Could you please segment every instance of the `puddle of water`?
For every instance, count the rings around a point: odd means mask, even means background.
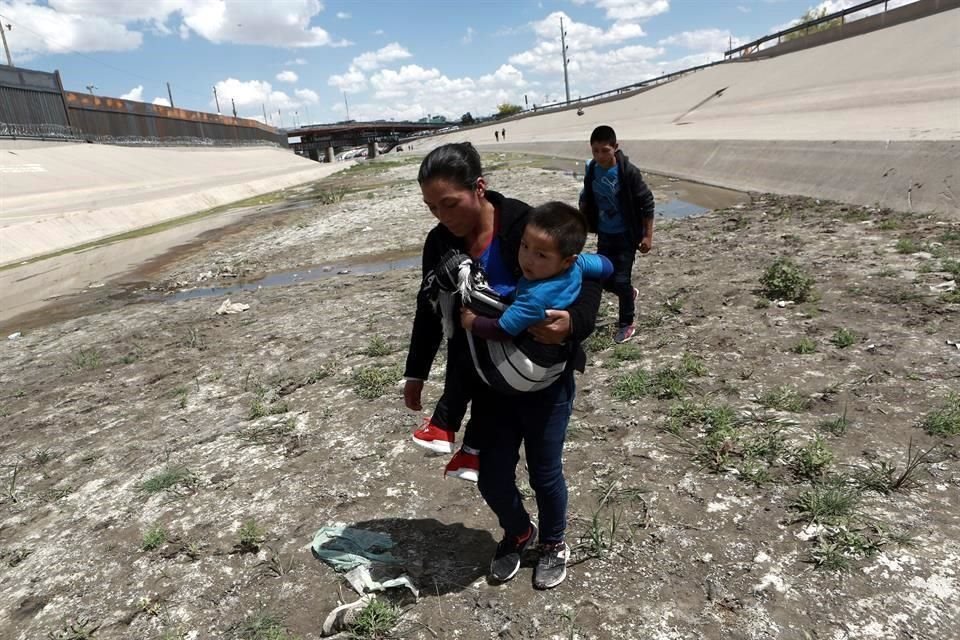
[[[199,288],[180,291],[170,295],[150,294],[141,298],[142,301],[155,301],[174,302],[193,299],[232,295],[239,292],[254,291],[265,287],[284,286],[306,283],[338,276],[351,275],[367,275],[417,267],[421,266],[421,257],[417,255],[394,260],[354,264],[328,265],[320,265],[304,269],[274,273],[254,281],[226,287],[217,287]]]

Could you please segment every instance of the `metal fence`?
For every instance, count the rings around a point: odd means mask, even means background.
[[[0,66],[0,137],[52,139],[76,139],[113,144],[138,145],[253,145],[266,144],[287,147],[285,133],[257,121],[113,98],[63,91],[59,74]]]
[[[766,55],[788,52],[778,49],[786,42],[792,42],[791,50],[822,44],[828,41],[862,33],[902,21],[907,21],[960,6],[958,0],[921,0],[892,8],[888,7],[890,0],[868,0],[861,3],[768,35],[725,52],[726,59],[755,55],[759,53]],[[849,20],[851,16],[882,5],[881,10]],[[848,25],[855,22],[861,27],[856,29],[847,29]],[[805,40],[811,36],[818,36],[814,39]]]

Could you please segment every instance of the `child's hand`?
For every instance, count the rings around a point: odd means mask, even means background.
[[[643,254],[647,253],[651,250],[652,246],[652,238],[646,237],[642,239],[639,247],[639,251]]]
[[[461,324],[464,329],[472,332],[472,328],[477,315],[470,310],[465,307],[461,307]]]

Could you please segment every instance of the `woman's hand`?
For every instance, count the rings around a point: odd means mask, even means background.
[[[546,310],[546,319],[530,327],[528,330],[536,341],[546,344],[561,344],[569,338],[572,332],[569,312],[565,310]]]
[[[413,379],[407,379],[404,388],[404,403],[407,408],[413,411],[421,411],[422,407],[421,398],[424,385],[424,381]]]
[[[475,320],[477,317],[475,313],[465,307],[461,307],[461,324],[464,329],[469,332],[472,332],[472,328]]]

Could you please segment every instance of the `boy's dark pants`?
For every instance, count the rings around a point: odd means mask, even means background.
[[[442,429],[455,432],[459,431],[466,413],[467,407],[472,398],[475,385],[483,384],[476,375],[464,332],[458,330],[447,344],[447,361],[443,393],[436,405],[431,420],[433,424]],[[464,434],[463,445],[476,449],[483,449],[479,430],[470,428],[469,424]]]
[[[613,275],[604,282],[604,290],[614,293],[619,299],[619,326],[626,326],[634,323],[634,306],[632,276],[632,270],[636,253],[636,249],[625,234],[610,234],[598,233],[597,253],[608,258],[613,264]]]

